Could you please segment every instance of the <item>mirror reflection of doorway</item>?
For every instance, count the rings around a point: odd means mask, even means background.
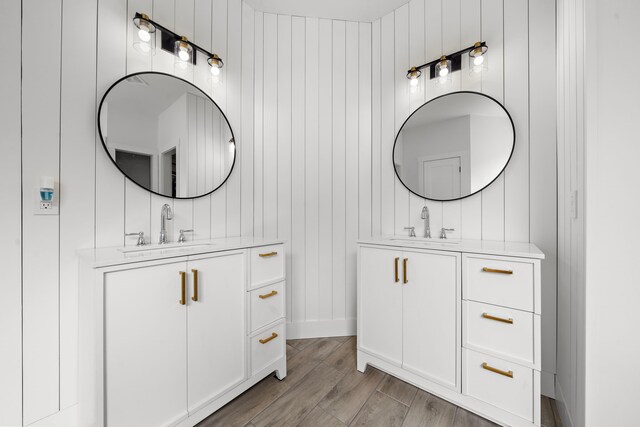
[[[173,197],[176,197],[177,191],[176,192],[177,184],[177,163],[176,148],[174,148],[162,153],[161,160],[161,194],[169,194]]]
[[[146,188],[151,188],[151,168],[152,156],[144,154],[125,151],[116,149],[115,151],[116,159],[116,163],[125,174],[136,183]]]
[[[460,157],[451,157],[442,159],[424,160],[422,163],[423,186],[425,193],[430,195],[434,198],[441,199],[452,199],[460,197],[461,191],[461,161]]]

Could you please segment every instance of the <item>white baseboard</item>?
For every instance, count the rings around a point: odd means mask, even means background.
[[[70,427],[77,426],[77,405],[73,405],[56,413],[45,418],[35,422],[28,425],[30,427]]]
[[[541,394],[548,397],[555,399],[556,398],[555,383],[555,374],[544,371],[541,371]]]
[[[571,415],[566,406],[563,390],[558,381],[556,381],[556,404],[562,423],[563,427],[574,427],[574,424],[572,420]]]
[[[312,321],[287,323],[287,339],[297,339],[338,336],[350,336],[356,334],[356,318],[346,319],[322,321]]]

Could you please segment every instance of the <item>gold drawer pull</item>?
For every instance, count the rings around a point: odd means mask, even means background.
[[[278,292],[274,290],[267,294],[261,295],[259,295],[260,300],[261,299],[265,299],[276,295],[278,294]]]
[[[277,252],[275,251],[271,251],[273,252],[265,253],[260,253],[259,256],[262,257],[269,257],[277,255]]]
[[[399,265],[398,260],[399,262],[399,257],[395,257],[395,283],[398,283],[399,281]]]
[[[513,319],[511,318],[504,318],[491,315],[487,313],[483,313],[482,316],[483,318],[496,321],[502,322],[510,324],[513,324]]]
[[[511,270],[506,270],[496,269],[485,267],[483,267],[482,271],[485,272],[491,273],[495,273],[511,275],[513,274],[513,271]]]
[[[186,272],[182,271],[178,272],[181,276],[181,300],[180,298],[179,302],[182,306],[186,304]]]
[[[513,371],[510,370],[508,371],[501,370],[497,368],[492,367],[485,362],[482,363],[482,368],[489,371],[505,376],[511,378],[513,378]]]
[[[258,341],[262,344],[265,344],[274,339],[278,337],[278,334],[274,332],[273,332],[271,336],[267,338],[263,339],[261,339]]]

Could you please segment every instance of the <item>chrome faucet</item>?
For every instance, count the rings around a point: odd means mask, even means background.
[[[161,209],[161,228],[159,240],[159,244],[163,244],[168,243],[166,228],[166,220],[173,220],[173,214],[171,208],[168,204],[164,204]]]
[[[425,219],[424,233],[424,237],[427,238],[431,238],[430,223],[430,215],[428,207],[425,205],[422,210],[421,215],[421,219]]]

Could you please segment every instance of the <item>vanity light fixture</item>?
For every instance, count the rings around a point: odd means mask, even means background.
[[[422,65],[413,67],[407,71],[407,75],[413,93],[413,88],[419,86],[419,78],[423,69],[429,68],[429,79],[438,79],[438,83],[445,84],[450,81],[452,73],[461,70],[462,66],[462,56],[469,53],[469,66],[470,72],[479,72],[487,69],[487,53],[488,47],[486,42],[478,42],[471,46],[449,55],[442,55],[439,59],[431,61]]]
[[[161,49],[176,55],[176,66],[182,69],[186,69],[191,64],[196,66],[197,58],[196,54],[199,50],[208,60],[208,63],[211,68],[211,74],[216,76],[220,74],[221,69],[224,65],[222,59],[217,55],[206,50],[190,41],[185,37],[177,34],[165,27],[154,21],[146,14],[137,12],[133,19],[134,25],[138,30],[137,39],[134,43],[134,47],[139,51],[146,54],[155,52],[155,36],[156,30],[159,30],[161,35]]]
[[[230,153],[233,153],[235,150],[235,139],[233,138],[231,138],[228,143],[228,149]]]

